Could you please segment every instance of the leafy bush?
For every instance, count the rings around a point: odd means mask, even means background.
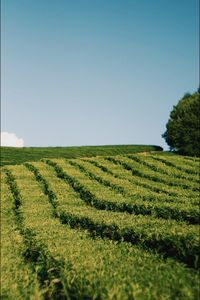
[[[199,156],[200,152],[199,142],[200,140],[200,122],[199,118],[200,114],[200,95],[199,90],[193,94],[187,94],[179,101],[177,105],[173,107],[173,109],[170,114],[170,117],[166,126],[166,131],[162,136],[170,147],[171,150],[174,150],[183,155]]]

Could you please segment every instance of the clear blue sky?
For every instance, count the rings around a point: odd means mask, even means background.
[[[198,0],[55,0],[2,0],[2,104],[2,122],[1,131],[11,132],[24,139],[26,146],[56,146],[118,144],[155,144],[167,147],[160,135],[164,132],[171,109],[186,92],[194,92],[198,87],[199,82],[198,73]]]

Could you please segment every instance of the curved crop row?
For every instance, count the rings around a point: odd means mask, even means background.
[[[98,157],[99,158],[94,158],[92,159],[88,158],[83,160],[96,166],[102,170],[103,171],[113,176],[113,177],[129,181],[132,184],[146,189],[149,191],[151,191],[174,198],[176,202],[182,202],[182,200],[187,203],[188,199],[189,199],[190,203],[194,204],[199,205],[199,195],[197,195],[195,199],[193,194],[192,197],[192,201],[191,199],[191,195],[190,191],[188,191],[179,187],[166,186],[166,185],[160,182],[154,182],[147,178],[137,177],[139,176],[134,176],[131,171],[126,169],[122,166],[106,159]]]
[[[37,275],[30,264],[25,261],[23,254],[27,250],[23,242],[23,239],[18,228],[16,220],[16,215],[14,211],[14,206],[11,192],[7,184],[7,177],[5,173],[2,173],[1,176],[1,295],[2,299],[14,299],[18,300],[31,298],[34,299],[43,299],[42,294],[39,288],[39,283],[37,279]]]
[[[167,195],[160,194],[158,191],[154,192],[146,188],[139,186],[131,180],[131,182],[125,178],[120,178],[115,176],[109,172],[106,172],[97,166],[94,166],[94,164],[90,164],[90,159],[87,160],[77,159],[75,160],[67,160],[70,164],[80,169],[85,175],[94,180],[107,187],[124,196],[128,204],[130,197],[133,201],[130,202],[136,203],[136,200],[140,200],[148,202],[152,202],[156,205],[159,204],[161,205],[167,203],[172,203],[171,209],[173,206],[173,202],[177,205],[179,202],[179,211],[183,206],[185,209],[189,206],[189,210],[193,205],[195,206],[199,205],[199,198],[191,200],[189,196],[189,198],[180,197],[179,194],[180,199],[176,197],[171,197]],[[198,214],[199,210],[194,207],[194,208]],[[141,205],[143,203],[140,201]],[[181,205],[184,204],[184,206]]]
[[[157,172],[158,171],[152,170],[140,164],[141,163],[134,162],[129,158],[123,156],[117,156],[116,158],[110,157],[106,157],[106,159],[112,161],[113,163],[120,164],[127,170],[129,170],[132,172],[133,176],[136,176],[144,178],[149,179],[155,182],[159,182],[163,183],[168,186],[179,187],[183,188],[184,189],[190,190],[197,193],[199,192],[199,185],[195,183],[192,183],[186,180],[175,179],[163,174],[162,175]]]
[[[167,299],[196,299],[198,295],[198,278],[196,270],[186,267],[199,268],[199,236],[198,227],[187,223],[168,219],[169,215],[178,220],[189,218],[189,222],[195,218],[195,224],[199,218],[197,192],[194,180],[188,181],[183,179],[183,185],[170,185],[137,175],[133,175],[133,169],[151,177],[154,172],[140,161],[145,154],[139,154],[139,161],[132,161],[126,157],[115,157],[120,160],[126,160],[132,165],[132,169],[127,169],[121,164],[100,157],[71,160],[55,160],[44,163],[28,163],[24,166],[9,167],[3,170],[3,188],[2,192],[4,196],[2,209],[3,243],[3,262],[2,297],[13,299],[110,299]],[[181,170],[193,178],[194,173],[184,171],[184,167],[197,173],[197,163],[193,166],[191,161],[184,165],[184,159],[177,157],[177,161],[166,158],[166,169],[169,173],[175,169],[177,173]],[[157,172],[158,168],[163,168],[165,157],[160,154],[152,154],[143,160],[148,164],[152,164],[158,177],[162,174]],[[163,161],[156,161],[153,156],[164,157]],[[164,175],[160,178],[166,180],[168,176]],[[185,183],[189,184],[191,188],[184,187]],[[182,181],[175,178],[176,183]],[[132,214],[134,208],[137,215]],[[157,218],[164,214],[163,219]],[[9,260],[5,259],[7,252]],[[144,216],[150,212],[152,215]],[[143,257],[149,258],[144,261]]]
[[[127,162],[132,164],[132,166],[137,167],[139,168],[137,169],[143,169],[147,172],[151,172],[152,174],[163,178],[166,182],[168,184],[176,185],[187,189],[191,189],[195,191],[199,191],[199,183],[198,176],[191,175],[184,173],[180,171],[175,168],[164,165],[160,162],[152,159],[149,155],[144,154],[142,155],[125,155],[120,157],[127,159],[128,159]]]
[[[21,202],[20,209],[23,216],[24,227],[35,233],[34,240],[41,243],[46,246],[46,260],[48,263],[48,257],[54,257],[59,265],[62,276],[54,279],[53,284],[58,286],[62,284],[64,288],[64,294],[59,299],[132,299],[146,299],[149,297],[152,299],[164,299],[167,297],[173,298],[175,294],[177,299],[196,299],[198,292],[198,277],[196,273],[186,268],[182,265],[171,260],[164,261],[157,255],[151,254],[136,247],[132,247],[125,243],[121,244],[116,244],[107,240],[96,239],[91,240],[85,232],[76,230],[70,229],[65,225],[60,224],[58,220],[53,217],[51,213],[52,205],[42,191],[39,185],[35,183],[33,175],[24,167],[20,166],[11,169],[21,196]],[[56,267],[49,270],[50,273],[56,272]],[[174,278],[180,278],[175,286],[174,284]],[[44,180],[39,182],[44,185]]]
[[[6,176],[6,182],[9,187],[12,194],[14,206],[13,205],[13,210],[15,222],[15,225],[19,233],[21,249],[18,253],[19,257],[13,257],[16,261],[20,259],[24,262],[24,266],[19,266],[19,276],[22,270],[24,273],[24,282],[19,281],[19,277],[14,274],[16,277],[13,278],[13,286],[18,288],[16,290],[22,294],[19,299],[57,299],[57,297],[62,297],[63,293],[62,289],[62,285],[57,284],[57,277],[60,276],[59,271],[58,264],[53,257],[47,255],[46,248],[40,241],[36,241],[34,232],[29,228],[25,226],[23,216],[21,212],[21,208],[23,201],[21,194],[16,183],[15,177],[12,173],[10,169],[4,169]],[[16,296],[11,296],[11,299],[16,299]],[[13,245],[13,249],[16,249],[16,245]],[[7,274],[7,270],[5,270],[3,274]],[[27,289],[31,289],[32,294]],[[30,269],[32,273],[30,275],[29,270]],[[32,281],[35,284],[32,287]],[[24,290],[22,290],[22,286],[24,286]],[[54,270],[53,273],[49,270]],[[30,287],[25,285],[30,284]],[[14,235],[14,232],[12,227],[12,231]],[[27,283],[29,279],[30,283]]]
[[[193,166],[188,166],[186,165],[184,160],[176,157],[176,160],[171,158],[171,156],[166,157],[164,156],[154,155],[149,156],[156,161],[156,160],[161,162],[165,165],[175,168],[180,171],[185,173],[190,174],[194,176],[198,176],[199,172],[199,170]]]
[[[70,164],[70,162],[66,161],[64,166],[68,168],[67,169],[65,175],[68,181],[74,188],[77,191],[81,194],[86,203],[95,207],[98,209],[104,209],[108,210],[126,212],[137,215],[140,214],[147,215],[151,215],[166,219],[170,218],[181,221],[186,221],[192,224],[199,224],[199,211],[198,207],[188,205],[186,206],[174,203],[161,203],[153,201],[154,197],[155,196],[147,195],[145,201],[141,201],[141,196],[137,194],[131,197],[127,197],[118,192],[118,193],[109,188],[104,186],[95,180],[89,179],[78,169]]]
[[[95,235],[102,236],[117,240],[125,240],[132,243],[137,243],[146,248],[154,249],[168,256],[172,256],[186,263],[191,266],[197,265],[198,255],[198,227],[172,221],[163,220],[150,217],[129,215],[125,213],[119,213],[108,211],[97,210],[88,206],[78,199],[77,194],[86,202],[89,199],[84,199],[84,195],[82,190],[78,190],[72,178],[69,180],[65,173],[64,161],[57,161],[57,165],[54,161],[50,163],[54,168],[60,181],[52,175],[49,180],[45,178],[51,190],[57,195],[59,216],[63,223],[67,223],[71,226],[79,227],[87,229]],[[41,175],[44,166],[33,163],[39,170]],[[63,186],[62,181],[64,181],[67,186],[66,191]],[[76,193],[72,190],[71,188],[75,189]]]
[[[183,158],[188,164],[195,165],[199,165],[200,161],[200,158],[198,157],[183,156]]]
[[[132,181],[132,182],[124,178],[124,179],[121,178],[114,175],[112,171],[105,167],[101,165],[96,161],[88,159],[78,159],[74,160],[70,160],[69,163],[75,166],[76,166],[84,173],[89,177],[97,181],[103,185],[109,187],[119,193],[120,193],[125,196],[130,196],[137,195],[141,200],[145,200],[144,194],[145,196],[147,193],[152,197],[148,197],[150,201],[154,195],[160,197],[160,199],[164,201],[164,199],[168,202],[172,202],[172,198],[168,197],[164,197],[160,193],[153,191],[153,192],[146,187],[142,186],[139,186]],[[156,198],[155,196],[154,199]]]
[[[197,174],[189,174],[181,169],[181,170],[178,169],[174,163],[175,167],[171,164],[170,166],[165,163],[164,165],[163,161],[158,160],[160,159],[155,159],[155,158],[149,155],[144,154],[142,155],[131,155],[123,156],[129,158],[135,162],[136,162],[154,171],[159,172],[157,173],[161,176],[163,174],[167,176],[171,176],[169,177],[176,180],[179,179],[184,181],[192,181],[198,183],[199,183],[198,177]]]

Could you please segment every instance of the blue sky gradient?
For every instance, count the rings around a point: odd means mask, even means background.
[[[2,42],[1,53],[2,91],[1,98],[2,114],[1,131],[11,132],[24,139],[26,146],[60,146],[83,145],[125,144],[157,144],[166,148],[166,144],[161,137],[172,108],[185,93],[197,90],[199,82],[198,73],[198,0],[76,0],[2,0]]]

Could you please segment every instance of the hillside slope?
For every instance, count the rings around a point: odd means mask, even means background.
[[[12,165],[19,164],[23,163],[27,161],[35,161],[39,160],[44,157],[49,158],[57,158],[61,157],[66,158],[87,157],[98,156],[112,155],[132,153],[138,152],[151,151],[160,151],[163,149],[159,146],[143,145],[107,145],[105,146],[92,146],[70,147],[27,147],[23,148],[5,147],[0,147],[0,155],[1,161],[0,159],[1,166],[6,165]]]
[[[126,299],[144,300],[149,299],[172,299],[189,300],[198,299],[199,291],[198,267],[199,263],[199,180],[198,173],[199,159],[167,155],[155,152],[126,155],[72,159],[47,159],[37,162],[30,162],[23,165],[3,167],[2,178],[2,225],[3,229],[2,244],[2,296],[8,299]]]

